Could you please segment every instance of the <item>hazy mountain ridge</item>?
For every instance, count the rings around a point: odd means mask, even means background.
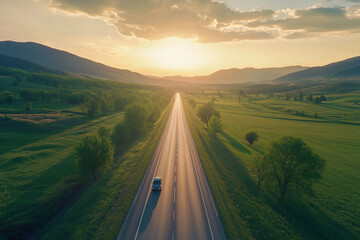
[[[232,84],[237,83],[252,82],[256,83],[270,81],[281,76],[291,73],[307,69],[307,67],[299,66],[286,66],[288,67],[268,68],[244,68],[240,69],[236,68],[226,69],[217,71],[209,75],[205,76],[186,77],[180,76],[168,76],[162,78],[164,79],[191,82],[195,83],[220,84]]]
[[[32,42],[22,42],[4,41],[0,43],[0,54],[22,59],[37,64],[41,65],[47,68],[55,69],[69,73],[89,75],[94,77],[130,83],[149,84],[157,84],[165,82],[163,81],[149,78],[135,72],[129,70],[110,67],[100,63],[74,55],[68,52],[48,47],[47,46]]]
[[[313,67],[300,71],[289,74],[275,79],[276,82],[288,82],[306,80],[324,79],[339,78],[343,77],[345,78],[356,77],[360,77],[360,56],[340,61],[317,67]]]

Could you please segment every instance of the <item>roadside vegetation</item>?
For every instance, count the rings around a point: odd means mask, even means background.
[[[53,219],[63,215],[86,193],[101,179],[105,178],[119,167],[119,160],[139,141],[146,141],[151,131],[161,132],[161,125],[157,124],[159,118],[171,99],[171,93],[159,88],[127,84],[73,76],[62,73],[32,72],[0,67],[0,158],[0,239],[19,239],[30,238],[39,239],[45,224]],[[144,123],[134,131],[128,122],[139,121],[139,115]],[[141,107],[133,111],[135,117],[127,120],[133,105]],[[119,126],[124,126],[129,135],[118,134]],[[80,213],[94,211],[83,205]],[[137,181],[128,183],[130,188],[137,188]],[[72,221],[71,230],[77,229],[77,223]],[[90,150],[99,157],[89,158]],[[141,170],[132,177],[141,178]],[[130,191],[123,198],[132,198]],[[106,220],[102,219],[95,223],[100,224]],[[128,210],[119,206],[123,212]],[[150,161],[151,157],[142,160]],[[139,155],[145,154],[140,150]]]
[[[159,140],[168,118],[173,105],[173,100],[162,113],[156,122],[146,133],[131,144],[123,155],[115,155],[114,164],[110,171],[90,186],[87,190],[72,206],[66,213],[58,215],[39,232],[33,239],[41,238],[48,239],[116,239],[127,213],[139,187]]]
[[[360,168],[357,163],[360,142],[359,135],[360,116],[359,111],[360,93],[355,88],[344,93],[336,93],[336,89],[322,92],[321,86],[315,86],[311,95],[313,99],[324,95],[326,99],[317,104],[307,99],[309,89],[304,90],[302,96],[300,91],[261,94],[242,90],[238,91],[228,91],[222,90],[220,96],[218,91],[202,91],[184,95],[184,107],[199,155],[209,183],[228,238],[237,239],[358,239],[359,233],[360,214],[358,210],[360,178]],[[198,115],[198,108],[213,101],[213,108],[221,114],[222,131],[215,136]],[[274,166],[291,166],[286,157],[283,162],[279,156],[290,156],[296,154],[289,158],[296,160],[295,156],[306,155],[301,157],[304,161],[296,165],[296,171],[284,172],[282,176],[292,176],[287,180],[275,177]],[[255,132],[258,138],[251,138],[249,142],[245,137],[249,132]],[[296,153],[300,147],[302,153]]]

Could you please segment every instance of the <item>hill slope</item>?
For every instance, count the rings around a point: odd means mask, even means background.
[[[66,73],[59,71],[47,68],[37,64],[21,59],[13,57],[2,55],[0,55],[0,66],[4,67],[13,68],[17,68],[25,71],[36,72],[50,73],[57,74],[65,75]]]
[[[235,68],[223,70],[218,71],[206,76],[186,77],[179,76],[175,76],[163,77],[167,79],[198,83],[204,83],[215,84],[219,83],[224,84],[228,84],[248,82],[262,82],[269,81],[284,75],[306,69],[305,67],[299,66],[288,66],[290,67],[270,68],[263,68],[259,69],[253,68],[245,68],[241,69]]]
[[[360,77],[360,56],[358,57],[350,58],[345,60],[318,67],[312,67],[305,70],[300,71],[288,74],[279,78],[275,79],[275,81],[283,82],[287,82],[303,80],[317,79],[326,78],[351,77]]]
[[[51,48],[37,43],[29,42],[22,42],[4,41],[0,43],[0,54],[1,54],[22,59],[50,68],[70,73],[90,75],[94,77],[107,79],[124,82],[147,84],[156,84],[162,81],[148,78],[140,74],[127,70],[114,68],[75,55],[67,52]]]

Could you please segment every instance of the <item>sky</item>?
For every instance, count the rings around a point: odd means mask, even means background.
[[[205,0],[50,0],[0,0],[0,40],[26,41],[37,42],[55,48],[67,51],[83,57],[115,67],[132,70],[147,75],[165,76],[170,75],[181,75],[188,76],[209,74],[221,69],[252,67],[260,68],[296,65],[309,66],[318,66],[360,55],[360,0],[227,0],[221,1]]]

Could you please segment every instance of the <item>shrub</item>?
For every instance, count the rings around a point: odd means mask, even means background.
[[[248,141],[250,145],[251,147],[253,143],[259,139],[257,138],[259,138],[257,133],[255,132],[248,132],[245,136],[246,141]]]
[[[32,109],[32,102],[27,102],[29,103],[25,103],[24,106],[25,111],[30,112]]]

